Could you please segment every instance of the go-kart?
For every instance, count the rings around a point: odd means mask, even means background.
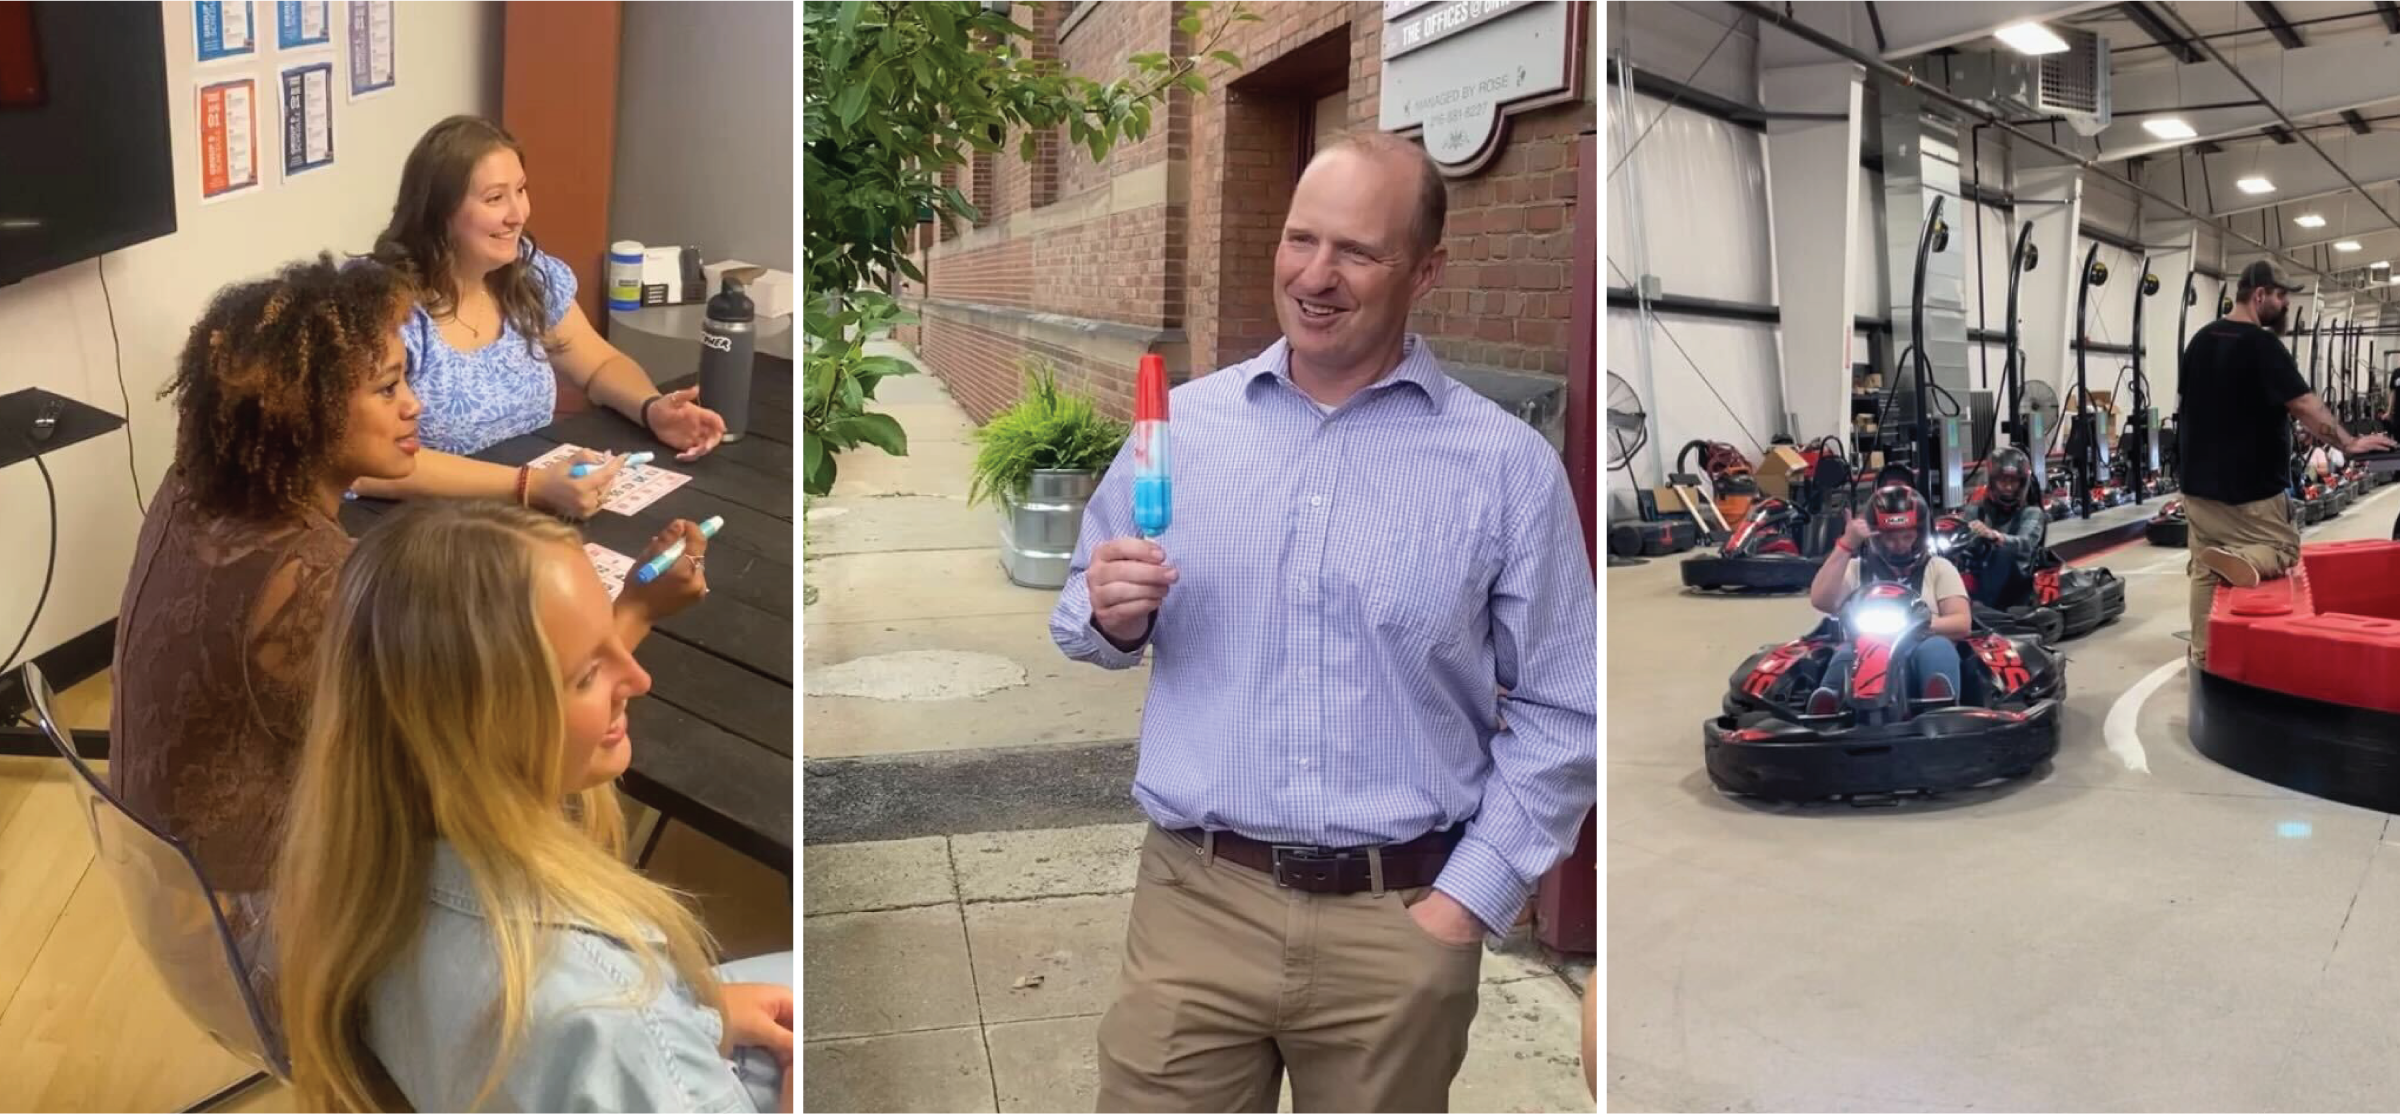
[[[1685,586],[1702,590],[1769,592],[1791,592],[1807,589],[1821,563],[1805,555],[1812,519],[1790,501],[1769,497],[1756,502],[1717,553],[1699,553],[1683,561],[1681,571]]]
[[[2182,499],[2172,499],[2166,503],[2145,527],[2146,538],[2151,544],[2166,547],[2188,547],[2189,525]]]
[[[2071,481],[2065,474],[2065,465],[2054,462],[2052,466],[2051,481],[2044,495],[2043,507],[2050,520],[2054,522],[2073,516],[2077,509]]]
[[[1849,504],[1852,474],[1848,462],[1836,455],[1824,455],[1794,486],[1790,500],[1768,497],[1757,501],[1717,552],[1696,554],[1681,563],[1683,584],[1698,591],[1801,592],[1809,586],[1842,527],[1838,511]]]
[[[2065,687],[2062,661],[2036,639],[1979,628],[1960,646],[1962,689],[1953,699],[1919,700],[1910,664],[1916,643],[1931,637],[1930,612],[1913,588],[1880,582],[1856,594],[1839,619],[1828,619],[1799,640],[1765,649],[1747,659],[1733,675],[1722,713],[1703,724],[1705,766],[1713,783],[1723,791],[1780,801],[1848,800],[1857,804],[1944,793],[2026,775],[2057,752]],[[1857,654],[1844,690],[1827,714],[1813,715],[1809,706],[1836,651],[1847,643]]]
[[[2292,492],[2292,501],[2294,514],[2302,525],[2314,525],[2327,519],[2335,513],[2333,501],[2329,493],[2323,486],[2312,481],[2301,481],[2294,484]]]
[[[2339,475],[2319,464],[2306,449],[2294,453],[2294,468],[2293,501],[2297,505],[2303,525],[2311,525],[2339,516],[2353,503],[2356,493],[2354,486],[2343,483]]]
[[[2108,569],[2071,567],[2046,546],[2033,561],[2029,586],[2021,597],[2005,600],[2002,607],[1973,604],[1977,622],[2002,634],[2031,634],[2051,645],[2081,637],[2121,616],[2125,609],[2125,584]],[[1971,567],[1982,560],[1994,543],[1972,533],[1963,514],[1951,511],[1935,520],[1932,543],[1935,552],[1958,566],[1971,594],[1977,587]]]

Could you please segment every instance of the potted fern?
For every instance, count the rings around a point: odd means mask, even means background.
[[[1059,390],[1055,365],[1037,358],[1025,361],[1026,389],[1019,402],[998,414],[975,433],[979,448],[969,493],[970,506],[990,499],[1000,507],[1003,566],[1012,582],[1022,586],[1055,589],[1064,585],[1080,533],[1084,508],[1104,471],[1119,451],[1129,431],[1129,424],[1102,415],[1088,398]]]

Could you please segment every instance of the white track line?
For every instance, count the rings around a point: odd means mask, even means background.
[[[2107,750],[2120,758],[2129,771],[2149,773],[2146,755],[2137,730],[2141,710],[2148,698],[2186,667],[2186,660],[2179,656],[2155,670],[2121,694],[2109,710],[2104,723],[2104,735]]]
[[[2182,574],[2186,569],[2188,559],[2183,550],[2177,550],[2172,555],[2163,557],[2145,566],[2127,571],[2119,575],[2128,577],[2135,576],[2162,575],[2171,573]]]

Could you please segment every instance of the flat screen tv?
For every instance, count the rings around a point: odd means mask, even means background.
[[[162,6],[156,3],[30,3],[0,0],[0,286],[174,232],[176,219]]]

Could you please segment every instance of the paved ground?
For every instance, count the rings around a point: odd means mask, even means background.
[[[803,897],[805,1108],[862,1111],[1052,1111],[1093,1109],[1095,1028],[1113,993],[1142,827],[1129,795],[1147,669],[1113,673],[1068,662],[1052,646],[1045,622],[1056,592],[1011,586],[999,565],[997,511],[966,506],[971,424],[933,376],[886,380],[880,393],[910,434],[911,455],[893,459],[871,449],[843,456],[835,494],[810,504],[805,579],[817,597],[805,610]],[[1452,1109],[1488,1111],[1591,1110],[1579,1060],[1581,995],[1589,963],[1556,969],[1521,955],[1486,954],[1484,998]]]
[[[898,418],[910,437],[910,456],[893,458],[869,447],[843,455],[834,494],[810,502],[805,577],[818,596],[804,611],[804,754],[813,759],[1131,739],[1136,736],[1147,668],[1112,673],[1070,663],[1053,646],[1045,623],[1057,593],[1011,585],[999,562],[998,512],[989,506],[967,507],[972,424],[936,378],[922,374],[883,381],[878,409]],[[905,349],[883,344],[876,353],[914,360]]]
[[[1805,601],[1685,597],[1672,559],[1608,573],[1608,1051],[1604,1081],[1611,1110],[2388,1109],[2400,1085],[2387,1034],[2400,1009],[2400,857],[2380,853],[2395,838],[2386,816],[2289,792],[2226,770],[2195,753],[2186,735],[2183,553],[2137,544],[2093,560],[2129,577],[2128,612],[2121,622],[2068,646],[2070,698],[2061,756],[2028,782],[1938,805],[1883,810],[1770,808],[1717,795],[1700,768],[1699,727],[1747,650],[1793,636],[1811,621]],[[2310,540],[2389,536],[2400,495],[2388,488],[2309,534]]]
[[[926,838],[806,848],[804,1107],[830,1110],[1073,1111],[1094,1109],[1096,1027],[1113,994],[1142,825],[1124,824],[1062,830]],[[1544,965],[1518,956],[1486,955],[1482,999],[1468,1060],[1452,1092],[1452,1109],[1470,1111],[1559,1111],[1591,1109],[1578,1058],[1582,1000],[1564,979]]]

